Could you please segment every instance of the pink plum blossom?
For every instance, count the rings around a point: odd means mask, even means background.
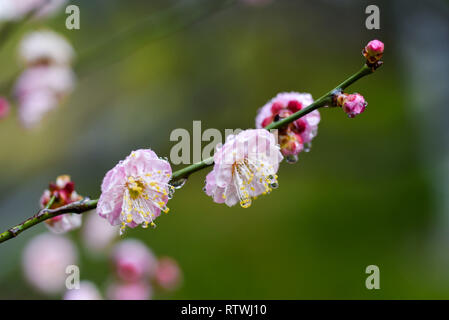
[[[108,299],[113,300],[150,300],[153,294],[151,286],[149,284],[141,282],[134,283],[116,283],[112,284],[108,287],[107,292]]]
[[[269,193],[272,189],[277,187],[277,172],[279,164],[283,157],[275,140],[274,135],[264,129],[251,129],[243,131],[237,135],[230,135],[225,143],[222,147],[218,147],[214,155],[214,169],[206,176],[206,182],[205,191],[207,195],[211,196],[216,203],[224,203],[230,207],[238,203],[244,208],[249,207],[254,199],[259,195]]]
[[[54,209],[82,199],[82,197],[78,195],[74,189],[74,184],[68,175],[62,175],[56,178],[56,183],[50,183],[49,189],[45,190],[40,200],[40,205],[42,209],[45,208],[53,196],[55,198],[49,209]],[[68,213],[45,220],[47,226],[53,233],[64,233],[79,228],[82,222],[82,216],[79,214]]]
[[[10,111],[10,106],[9,101],[2,97],[0,97],[0,119],[6,118],[9,115]]]
[[[154,274],[156,267],[156,258],[148,247],[140,241],[132,239],[124,240],[118,243],[114,248],[112,254],[112,259],[118,278],[127,282],[136,282],[150,278]]]
[[[367,105],[367,103],[362,95],[361,95],[357,93],[352,94],[348,94],[342,93],[337,96],[337,105],[342,107],[342,108],[346,114],[347,113],[350,118],[353,118],[364,111]]]
[[[66,300],[102,300],[101,294],[96,286],[96,285],[89,281],[81,281],[80,283],[80,287],[77,289],[70,289],[65,292],[63,299]]]
[[[160,159],[151,149],[140,149],[131,153],[124,161],[120,161],[115,167],[108,172],[104,178],[101,188],[102,192],[97,207],[97,211],[100,216],[107,219],[111,225],[121,225],[120,232],[122,233],[126,227],[133,228],[141,224],[145,228],[149,226],[155,227],[154,220],[160,215],[161,211],[167,213],[168,209],[166,205],[172,194],[174,189],[169,183],[172,173],[170,164],[166,160]]]
[[[172,290],[177,288],[182,280],[182,274],[179,266],[177,262],[173,259],[169,257],[163,257],[158,260],[155,278],[156,283],[162,288],[168,290]]]
[[[35,237],[28,243],[23,252],[22,263],[25,276],[28,282],[35,288],[47,294],[54,294],[62,291],[65,287],[66,273],[66,267],[77,263],[77,252],[73,243],[66,238],[53,234],[45,233]]]
[[[278,130],[278,136],[282,154],[287,157],[288,162],[293,162],[297,160],[297,156],[301,151],[309,149],[312,139],[317,135],[318,125],[320,121],[320,114],[318,110],[315,110],[310,113],[283,127]],[[313,99],[311,95],[307,93],[301,93],[291,92],[289,93],[280,93],[261,108],[258,111],[256,118],[256,128],[263,128],[275,121],[285,118],[299,111],[313,103]],[[304,143],[309,147],[304,148]]]
[[[362,52],[362,53],[367,60],[368,64],[373,64],[382,59],[383,54],[384,50],[384,43],[376,39],[371,41],[365,46],[365,47]]]
[[[85,222],[82,231],[82,239],[83,243],[88,250],[92,253],[99,253],[103,251],[108,248],[108,247],[118,235],[118,226],[112,226],[104,219],[99,216],[96,212],[92,211],[84,215]]]
[[[50,30],[40,30],[28,34],[21,40],[19,52],[21,59],[28,65],[44,64],[61,65],[69,65],[73,59],[75,54],[73,48],[67,40],[62,36]]]
[[[310,105],[314,101],[310,93],[304,93],[290,92],[288,93],[280,93],[261,108],[258,111],[256,118],[256,128],[263,128],[275,120],[276,115],[284,116],[288,116]],[[303,141],[303,143],[309,143],[316,136],[319,122],[320,122],[320,114],[318,110],[315,110],[299,119],[302,122],[296,121],[295,126]]]

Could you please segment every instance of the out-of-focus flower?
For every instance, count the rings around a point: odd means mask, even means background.
[[[29,128],[36,126],[44,117],[48,112],[58,106],[73,90],[75,82],[75,76],[69,64],[72,60],[74,55],[73,47],[62,37],[51,31],[36,31],[25,36],[20,47],[20,55],[28,67],[20,76],[17,81],[14,90],[15,95],[17,99],[19,118],[24,127]]]
[[[127,226],[131,228],[141,225],[146,228],[149,225],[155,228],[154,219],[160,215],[161,211],[167,213],[168,209],[166,205],[172,195],[174,188],[167,183],[171,180],[172,170],[170,165],[166,160],[160,159],[151,149],[140,149],[131,153],[125,160],[120,162],[106,174],[101,187],[102,192],[98,203],[97,210],[100,216],[107,219],[113,225],[121,224],[120,233],[124,231]]]
[[[173,259],[169,257],[161,257],[158,261],[155,278],[156,283],[162,288],[168,290],[173,290],[177,288],[180,284],[182,280],[182,274],[179,266],[177,262]]]
[[[93,253],[98,253],[106,249],[117,236],[118,234],[118,226],[111,226],[106,220],[102,218],[93,211],[83,215],[88,217],[84,217],[85,222],[82,231],[82,240],[84,244],[89,251]]]
[[[40,123],[46,114],[53,109],[58,106],[58,101],[54,95],[48,91],[38,91],[28,95],[24,98],[19,101],[18,115],[21,123],[24,127],[28,129],[34,127],[39,123]]]
[[[57,107],[66,96],[72,92],[74,85],[75,77],[71,69],[65,66],[38,66],[27,69],[23,72],[16,83],[15,90],[15,95],[18,101],[18,108],[19,118],[24,127],[29,128],[36,126],[48,112]]]
[[[306,151],[310,149],[312,139],[317,135],[318,125],[320,121],[320,114],[318,110],[314,110],[301,118],[278,130],[278,135],[282,154],[291,162],[297,159],[298,154],[305,149]],[[292,92],[288,93],[280,93],[265,105],[259,109],[256,118],[256,128],[263,128],[270,124],[274,121],[278,121],[291,115],[313,103],[313,99],[311,95],[307,93],[301,93]],[[307,148],[304,148],[303,144],[307,144]]]
[[[214,155],[214,169],[206,176],[206,182],[205,191],[207,195],[211,196],[216,203],[224,203],[230,207],[238,203],[244,208],[249,207],[254,199],[259,195],[269,193],[273,188],[277,188],[277,177],[276,173],[278,169],[279,163],[283,158],[276,143],[274,135],[264,129],[252,129],[243,131],[236,136],[230,135],[225,143],[222,147],[217,149]]]
[[[156,268],[156,258],[148,247],[140,241],[132,239],[125,240],[118,243],[113,250],[112,255],[112,259],[118,278],[127,282],[136,282],[144,280],[154,275]]]
[[[101,294],[96,286],[96,285],[89,281],[82,281],[81,280],[79,289],[71,289],[66,291],[63,298],[65,300],[102,300]]]
[[[342,107],[345,113],[347,113],[350,118],[353,118],[364,111],[367,105],[367,103],[362,95],[357,93],[351,94],[341,93],[334,96],[334,101],[336,101],[336,105]]]
[[[377,62],[382,59],[383,54],[384,50],[384,43],[376,39],[371,41],[365,46],[365,47],[362,52],[363,56],[367,59],[368,64],[373,64]]]
[[[35,67],[29,68],[22,73],[18,79],[15,88],[15,94],[19,101],[20,102],[27,99],[27,96],[39,92],[45,92],[53,95],[58,99],[62,98],[73,90],[74,86],[75,78],[74,74],[70,68],[65,66],[37,66]]]
[[[61,236],[50,234],[41,234],[32,239],[27,245],[23,252],[23,256],[22,263],[25,276],[28,281],[32,286],[41,291],[48,294],[54,294],[62,291],[65,287],[66,273],[67,266],[76,264],[77,260],[77,252],[75,247],[71,241]]]
[[[41,18],[46,17],[52,14],[60,9],[68,0],[0,0],[0,21],[9,21],[18,20],[23,18],[27,15],[35,11],[34,17]]]
[[[10,106],[9,101],[2,97],[0,97],[0,120],[7,117],[9,115],[10,111]]]
[[[28,65],[44,64],[45,65],[53,64],[62,65],[66,65],[70,64],[74,57],[74,49],[64,37],[50,30],[40,30],[27,34],[21,41],[19,53],[22,60]]]
[[[134,283],[116,283],[112,284],[108,287],[107,292],[108,299],[113,300],[150,300],[152,297],[152,289],[150,285],[145,283],[139,282]]]
[[[74,182],[71,181],[70,176],[66,175],[63,175],[56,178],[56,183],[50,183],[49,189],[45,190],[40,200],[40,204],[41,208],[45,208],[53,196],[55,197],[54,201],[49,208],[54,209],[82,199],[82,197],[78,195],[74,189]],[[81,226],[81,215],[68,213],[54,217],[45,221],[46,224],[51,231],[55,233],[63,233],[77,228]]]

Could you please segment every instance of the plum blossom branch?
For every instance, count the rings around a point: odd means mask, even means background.
[[[55,198],[52,198],[44,209],[40,210],[33,216],[21,223],[11,228],[0,234],[0,243],[4,242],[15,237],[24,231],[44,221],[66,213],[72,213],[81,214],[85,212],[96,208],[98,203],[98,199],[93,200],[86,198],[55,209],[49,209]],[[321,107],[335,105],[335,97],[352,84],[362,78],[374,72],[383,62],[379,60],[374,63],[367,62],[360,70],[349,77],[333,89],[312,103],[307,107],[298,111],[287,117],[265,126],[266,130],[278,129],[304,116]],[[211,157],[174,172],[171,177],[170,184],[175,185],[185,182],[185,179],[191,174],[214,164],[214,159]]]
[[[81,214],[85,212],[96,208],[98,200],[85,199],[80,201],[75,202],[56,209],[48,209],[49,205],[51,206],[54,200],[49,202],[46,208],[40,210],[33,216],[29,218],[23,222],[15,226],[0,234],[0,243],[1,243],[17,236],[24,231],[44,221],[66,213],[74,213]]]

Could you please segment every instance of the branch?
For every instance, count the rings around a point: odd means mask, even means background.
[[[96,208],[98,200],[85,199],[54,209],[50,209],[46,208],[39,211],[32,217],[0,234],[0,243],[15,237],[25,230],[48,219],[67,213],[74,213],[81,214],[85,212]],[[359,71],[352,75],[332,90],[318,99],[307,107],[295,113],[288,117],[264,127],[268,130],[280,128],[296,120],[321,107],[329,105],[332,101],[334,94],[342,91],[361,78],[374,72],[375,68],[364,65]],[[189,175],[205,168],[213,165],[213,156],[204,160],[186,167],[172,173],[171,185],[178,185],[183,184]]]

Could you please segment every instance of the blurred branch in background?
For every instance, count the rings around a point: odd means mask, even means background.
[[[163,11],[152,14],[133,25],[106,39],[91,48],[86,49],[80,53],[75,68],[76,73],[81,77],[91,72],[102,69],[107,66],[118,62],[130,55],[151,42],[163,39],[183,30],[228,8],[237,3],[237,0],[222,0],[216,1],[199,0],[193,1],[179,2],[175,5]],[[0,48],[7,40],[10,35],[21,25],[27,21],[33,16],[34,11],[19,22],[7,22],[0,31]],[[10,91],[17,76],[16,72],[12,77],[0,85],[0,92],[3,93]],[[139,41],[128,41],[134,39],[139,37]],[[132,43],[129,47],[127,43]]]
[[[120,32],[92,48],[80,53],[80,57],[76,66],[78,73],[82,75],[89,71],[99,70],[107,65],[115,63],[125,58],[144,46],[154,41],[163,39],[184,29],[212,16],[213,15],[236,4],[237,0],[222,0],[216,1],[200,0],[198,1],[186,1],[180,2],[164,11],[153,14]],[[140,41],[134,41],[132,45],[128,46],[124,45],[131,37],[135,39],[137,37]]]

